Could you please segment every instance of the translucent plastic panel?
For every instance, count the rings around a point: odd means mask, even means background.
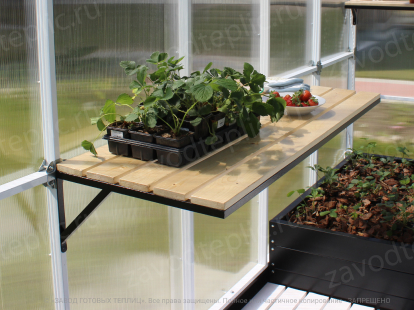
[[[414,12],[404,11],[396,11],[358,10],[357,42],[356,63],[356,90],[378,92],[383,95],[387,95],[405,97],[414,97],[414,39],[413,34]]]
[[[0,201],[0,243],[1,247],[0,260],[0,295],[1,309],[16,310],[26,309],[41,310],[50,310],[55,309],[51,269],[50,250],[50,244],[48,230],[48,220],[46,198],[46,190],[42,185],[22,193]]]
[[[310,38],[310,20],[311,16],[308,12],[307,3],[303,1],[299,2],[297,1],[290,0],[282,2],[276,1],[271,1],[270,40],[270,75],[276,75],[304,66],[308,66],[311,59],[311,49],[306,47],[311,45]]]
[[[318,158],[318,164],[323,167],[334,167],[344,159],[344,155],[346,150],[346,129],[332,139],[319,149]]]
[[[95,302],[72,304],[71,309],[79,310],[112,309],[170,309],[170,305],[163,303],[151,303],[150,299],[160,299],[171,298],[170,287],[169,232],[168,207],[130,197],[115,194],[111,194],[104,202],[73,235],[68,241],[68,253],[67,251],[70,298],[94,298],[104,300],[111,297],[111,303],[104,305]],[[65,190],[67,218],[67,225],[94,197],[99,191],[79,185],[65,184]]]
[[[336,88],[347,89],[348,66],[348,60],[344,60],[322,69],[320,81],[320,85],[322,86]]]
[[[293,201],[298,198],[298,195],[296,194],[290,197],[286,197],[288,193],[294,190],[301,189],[305,189],[309,184],[309,168],[305,168],[309,165],[309,157],[308,157],[292,169],[269,187],[269,204],[268,206],[269,220],[273,218],[286,208]]]
[[[344,1],[338,0],[330,1],[332,0],[322,0],[322,11],[321,40],[321,57],[323,57],[340,52],[344,52],[348,50],[348,21],[346,17],[346,11],[344,7]]]
[[[91,126],[89,118],[98,115],[100,109],[107,99],[115,100],[120,93],[130,92],[129,85],[132,77],[126,77],[123,70],[118,64],[123,60],[132,60],[143,64],[153,51],[165,51],[176,57],[177,46],[175,37],[176,29],[176,5],[179,0],[151,1],[94,1],[72,0],[54,0],[56,59],[60,135],[61,151],[65,152],[77,148],[71,155],[85,151],[78,147],[84,139],[94,139],[99,133],[95,126]]]
[[[35,1],[2,1],[0,9],[0,94],[0,105],[1,109],[0,118],[0,185],[36,171],[42,162],[43,154],[43,145],[40,98],[39,92],[36,29],[36,14]]]
[[[249,62],[259,71],[259,0],[219,0],[221,1],[211,0],[204,1],[196,0],[192,0],[192,27],[193,71],[202,70],[209,62],[213,62],[213,68],[231,67],[237,70],[242,70],[244,62]]]
[[[255,197],[248,203],[224,220],[194,213],[195,241],[195,298],[203,300],[212,299],[218,300],[221,297],[249,271],[257,264],[258,256],[257,234],[258,228],[258,197]],[[211,303],[203,304],[196,304],[196,310],[209,309],[212,305]]]
[[[362,146],[368,152],[390,156],[397,156],[402,157],[401,153],[397,151],[397,147],[406,147],[410,152],[408,158],[414,158],[414,140],[413,135],[414,125],[412,120],[414,119],[414,111],[412,102],[383,100],[378,105],[354,123],[354,147],[359,150]],[[376,148],[367,148],[369,142],[376,142]]]

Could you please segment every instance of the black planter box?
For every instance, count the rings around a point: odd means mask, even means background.
[[[132,153],[131,148],[129,145],[113,141],[108,141],[108,144],[109,150],[112,154],[116,155],[120,155],[128,157],[130,157]],[[130,139],[130,135],[128,129],[122,129],[110,126],[108,126],[107,129],[107,135],[117,138]]]
[[[151,148],[143,146],[131,145],[132,157],[138,159],[146,161],[149,161],[157,159],[155,150]],[[150,134],[137,131],[135,130],[138,128],[133,128],[135,129],[129,130],[130,136],[132,140],[144,142],[149,143],[154,143],[155,139],[154,134]]]
[[[206,116],[205,116],[198,126],[193,126],[190,121],[185,120],[183,124],[183,128],[187,128],[190,131],[194,133],[194,139],[198,141],[198,140],[206,138],[209,134],[209,122],[210,118],[214,115],[210,114]]]
[[[280,214],[270,221],[270,256],[271,270],[270,277],[272,282],[339,298],[362,304],[373,306],[377,308],[398,310],[407,309],[414,309],[414,245],[406,245],[390,241],[364,237],[288,222],[285,218],[288,213],[297,207],[310,192],[310,189],[290,205]],[[341,169],[347,161],[347,159],[335,168]],[[376,157],[385,157],[377,155],[372,155]]]

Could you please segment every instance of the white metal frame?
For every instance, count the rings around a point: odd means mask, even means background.
[[[45,158],[48,163],[58,160],[60,156],[59,149],[59,140],[54,52],[53,13],[53,0],[36,0],[39,68],[39,75],[41,94],[43,129],[44,153]],[[195,299],[194,274],[194,216],[191,212],[169,207],[170,227],[170,256],[180,259],[180,269],[171,271],[171,299]],[[281,74],[284,77],[298,77],[312,74],[312,85],[320,85],[320,77],[317,73],[317,64],[320,60],[323,68],[348,59],[348,89],[355,89],[355,63],[354,59],[355,37],[355,26],[352,26],[352,16],[348,13],[347,19],[349,27],[349,51],[333,55],[320,59],[321,39],[321,0],[308,0],[311,22],[312,39],[307,43],[311,48],[310,56],[312,64]],[[257,216],[253,217],[257,231],[257,241],[258,259],[257,264],[216,303],[211,309],[223,309],[268,266],[268,188],[259,194],[258,201]],[[61,253],[56,189],[47,187],[47,195],[51,252],[51,264],[53,277],[54,297],[61,301],[69,299],[66,254]],[[260,0],[260,72],[269,77],[270,49],[270,0]],[[191,55],[191,0],[179,0],[178,5],[178,55]],[[0,200],[25,191],[48,181],[47,172],[38,172],[0,186]],[[353,129],[352,125],[347,128],[347,148],[352,147]],[[174,304],[172,309],[194,310],[194,304],[187,303],[182,305]],[[58,302],[55,308],[59,310],[69,310],[69,304],[64,302]],[[310,157],[310,165],[318,163],[318,153],[314,152]],[[185,68],[191,68],[191,56],[184,58],[183,63]],[[413,101],[413,98],[383,97],[387,99]],[[311,174],[308,184],[313,185],[316,181],[316,174]]]

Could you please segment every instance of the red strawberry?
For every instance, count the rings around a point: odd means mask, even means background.
[[[313,99],[309,99],[308,102],[309,105],[312,106],[317,106],[318,104],[317,100],[316,103]]]
[[[279,92],[276,91],[272,93],[275,97],[280,97],[280,96]]]
[[[308,90],[306,90],[299,96],[301,97],[299,97],[302,102],[306,102],[310,99],[312,95],[311,94]]]
[[[309,105],[305,102],[301,102],[301,105],[304,107],[308,107]]]

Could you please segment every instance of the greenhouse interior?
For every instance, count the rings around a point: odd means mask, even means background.
[[[414,39],[414,1],[268,0],[1,0],[0,5],[0,82],[1,86],[0,165],[0,310],[77,310],[154,309],[161,310],[246,309],[350,310],[365,309],[414,310]]]

